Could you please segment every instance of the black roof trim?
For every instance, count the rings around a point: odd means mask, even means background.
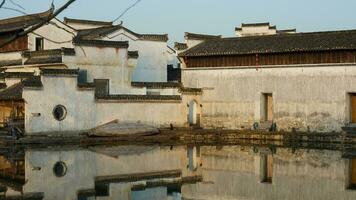
[[[79,69],[52,69],[44,68],[40,68],[41,72],[41,75],[78,75],[79,71]]]
[[[129,45],[128,41],[112,41],[94,40],[84,40],[77,38],[73,40],[73,41],[75,45],[83,46],[87,46],[104,47],[122,48],[128,48],[129,46]]]
[[[220,35],[215,35],[201,34],[186,32],[185,31],[185,37],[188,39],[192,39],[203,40],[218,39],[223,37]]]
[[[1,73],[0,76],[4,77],[5,78],[29,78],[34,76],[34,72],[3,72],[5,73]]]
[[[108,26],[112,26],[113,24],[113,22],[105,21],[90,20],[82,19],[76,19],[72,18],[64,17],[64,23],[79,23],[84,24],[97,25]]]
[[[61,48],[59,49],[44,50],[38,51],[24,51],[21,55],[27,58],[28,57],[33,57],[46,56],[63,55],[75,56],[75,52],[74,48]]]
[[[22,59],[18,59],[14,60],[1,60],[0,63],[0,67],[7,66],[11,66],[22,65]]]

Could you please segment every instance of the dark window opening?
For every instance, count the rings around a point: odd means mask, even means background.
[[[37,51],[44,50],[44,39],[39,37],[38,36],[35,40],[35,50]]]
[[[53,115],[56,120],[60,121],[64,120],[67,114],[67,112],[66,108],[62,105],[58,105],[54,108],[53,113]]]
[[[67,167],[65,163],[60,161],[61,162],[58,162],[54,165],[53,170],[54,174],[58,177],[62,177],[66,175],[67,169]]]

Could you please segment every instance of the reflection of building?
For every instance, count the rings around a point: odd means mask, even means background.
[[[25,194],[33,194],[42,195],[44,200],[100,199],[102,198],[109,199],[137,200],[150,199],[154,200],[159,199],[180,199],[180,189],[181,185],[194,183],[200,180],[199,170],[191,171],[186,168],[189,162],[187,156],[187,150],[183,147],[176,147],[172,148],[168,147],[148,146],[118,146],[120,147],[102,148],[91,148],[88,150],[51,150],[47,151],[41,150],[28,150],[25,154],[25,178],[26,182],[21,190]]]
[[[355,159],[350,158],[337,151],[319,150],[296,150],[280,148],[275,149],[254,147],[228,146],[220,148],[214,147],[201,147],[200,151],[201,153],[203,181],[193,185],[186,185],[182,187],[182,195],[184,199],[197,199],[202,200],[225,199],[243,199],[247,200],[258,199],[284,199],[313,200],[336,199],[352,200],[356,198],[356,191],[351,187],[356,179],[356,170]]]

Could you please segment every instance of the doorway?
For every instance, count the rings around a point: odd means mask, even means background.
[[[355,93],[351,93],[350,96],[350,116],[351,114],[350,118],[350,122],[356,124],[356,95]]]
[[[268,121],[272,122],[273,120],[273,97],[272,93],[264,93],[263,96],[262,113],[262,120],[264,121]]]

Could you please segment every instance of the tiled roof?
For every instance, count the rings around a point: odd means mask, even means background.
[[[81,39],[77,38],[73,40],[74,44],[82,46],[89,46],[102,47],[106,47],[123,48],[128,48],[129,44],[128,45],[128,41],[111,41],[97,40],[93,40]]]
[[[22,82],[15,84],[7,88],[0,92],[0,100],[22,100],[22,95],[24,86]]]
[[[31,56],[28,60],[26,60],[24,64],[27,65],[41,64],[58,63],[62,63],[62,57],[60,56],[50,56],[48,57],[36,57],[32,58]]]
[[[88,24],[93,25],[110,26],[114,24],[112,22],[100,21],[91,20],[77,19],[70,18],[64,17],[64,23],[75,23]]]
[[[52,8],[46,12],[34,14],[17,17],[0,20],[0,33],[2,33],[14,31],[21,30],[34,25],[42,22],[48,18],[49,18],[49,16],[53,14],[53,8]]]
[[[180,88],[181,86],[181,84],[176,82],[133,82],[130,84],[134,87],[144,87],[157,89],[164,88]]]
[[[131,58],[138,58],[139,56],[139,55],[138,51],[128,51],[128,57]]]
[[[187,44],[185,43],[183,43],[175,42],[174,47],[176,50],[184,50],[188,48]]]
[[[34,87],[38,88],[42,87],[42,84],[40,76],[33,76],[31,77],[26,79],[5,89],[0,92],[0,100],[22,100],[23,88],[25,87],[29,87],[34,88]]]
[[[206,41],[180,54],[180,56],[208,56],[231,55],[253,54],[260,53],[273,53],[296,52],[314,51],[337,50],[356,50],[356,30],[347,30],[343,31],[316,32],[306,33],[282,34],[263,36],[255,36],[243,37],[227,38],[211,40]]]
[[[79,71],[79,69],[54,69],[44,68],[39,69],[41,70],[41,75],[78,75]]]
[[[1,73],[0,76],[1,76],[5,78],[29,78],[35,75],[34,74],[33,72],[3,72],[5,73]]]
[[[77,86],[82,89],[90,89],[95,88],[95,86],[94,82],[89,82],[91,83],[78,83],[78,85]]]
[[[85,39],[85,40],[90,39],[98,39],[108,35],[118,30],[123,29],[138,38],[142,40],[159,41],[168,41],[168,35],[166,34],[142,34],[136,33],[130,30],[123,26],[119,25],[114,25],[116,26],[108,26],[90,29],[80,30],[78,32],[78,38]]]
[[[75,55],[75,50],[72,48],[63,48],[59,49],[44,50],[38,51],[25,51],[21,54],[25,57],[31,57],[48,56],[66,55]]]
[[[214,35],[200,34],[185,32],[185,38],[188,39],[204,40],[217,39],[222,38],[222,36],[220,35]]]
[[[1,60],[0,63],[0,67],[7,66],[11,66],[22,65],[22,59],[17,59],[13,60]]]

